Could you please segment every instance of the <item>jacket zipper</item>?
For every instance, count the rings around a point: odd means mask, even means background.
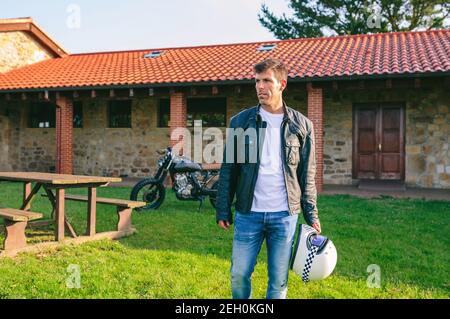
[[[283,159],[282,167],[284,179],[285,189],[287,198],[287,202],[289,211],[289,215],[292,212],[289,199],[289,194],[287,185],[285,167],[284,167],[286,164],[286,159],[284,146],[285,142],[283,137],[284,135],[284,126],[286,122],[285,118],[282,122],[281,127],[282,129],[280,130],[281,132],[280,136],[281,140],[281,151]]]
[[[249,201],[249,204],[247,208],[247,211],[250,212],[252,206],[254,194],[254,190],[256,186],[256,183],[259,169],[260,161],[259,153],[260,153],[259,147],[260,143],[259,141],[260,137],[259,132],[260,126],[259,128],[257,124],[257,133],[256,131],[257,137],[257,162],[254,169],[253,176],[251,194],[251,201]]]

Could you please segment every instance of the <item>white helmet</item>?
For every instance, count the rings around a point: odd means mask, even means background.
[[[301,276],[303,281],[307,282],[311,280],[320,280],[329,276],[334,269],[337,261],[337,254],[336,249],[331,240],[324,236],[319,235],[315,229],[307,225],[300,224],[297,240],[295,245],[291,262],[291,269],[296,273]]]

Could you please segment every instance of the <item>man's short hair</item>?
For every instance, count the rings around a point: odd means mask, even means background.
[[[287,81],[288,73],[288,71],[286,66],[281,60],[269,58],[265,60],[261,62],[260,62],[254,66],[254,72],[258,74],[270,70],[274,71],[273,72],[275,77],[278,81],[285,80]]]

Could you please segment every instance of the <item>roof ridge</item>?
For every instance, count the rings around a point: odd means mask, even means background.
[[[367,34],[339,35],[327,36],[315,38],[305,38],[283,39],[282,40],[278,39],[262,41],[248,42],[241,42],[221,44],[193,45],[195,46],[164,47],[160,48],[149,48],[129,50],[96,51],[92,52],[73,53],[68,56],[95,55],[121,53],[144,52],[160,50],[160,51],[167,50],[192,49],[200,48],[217,47],[221,47],[243,45],[249,45],[269,43],[301,42],[304,41],[319,41],[335,39],[353,38],[357,38],[381,36],[390,36],[400,34],[418,34],[427,33],[446,32],[450,32],[450,29],[435,29],[431,30],[409,31],[384,32]]]
[[[32,17],[21,17],[17,18],[0,18],[0,24],[15,23],[22,23],[33,22],[33,21]]]

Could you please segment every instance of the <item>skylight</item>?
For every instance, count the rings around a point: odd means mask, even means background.
[[[161,54],[162,56],[163,51],[153,51],[144,55],[144,58],[156,58],[160,56]]]
[[[261,45],[261,46],[257,48],[257,51],[262,52],[268,52],[274,49],[277,46],[274,44],[265,44]]]

